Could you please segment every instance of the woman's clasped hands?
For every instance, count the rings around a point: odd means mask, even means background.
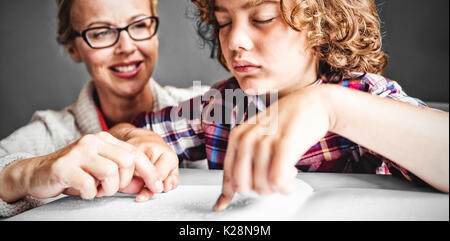
[[[30,159],[25,162],[12,163],[10,166],[21,164],[22,168],[12,168],[13,172],[9,177],[20,179],[20,188],[22,196],[30,196],[41,199],[55,197],[63,193],[69,195],[79,196],[84,199],[92,199],[96,197],[111,196],[118,192],[133,194],[139,193],[135,200],[140,201],[148,201],[154,193],[168,192],[178,186],[178,157],[160,137],[152,132],[144,129],[136,129],[132,131],[129,124],[122,124],[113,128],[109,132],[102,132],[84,136],[75,142],[49,155]],[[12,201],[18,197],[10,197]]]

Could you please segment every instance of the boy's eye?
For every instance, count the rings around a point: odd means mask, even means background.
[[[267,24],[273,21],[275,18],[270,18],[268,19],[261,19],[263,20],[254,19],[253,22],[257,24]]]
[[[231,22],[226,23],[222,24],[218,23],[218,28],[221,29],[231,24]]]

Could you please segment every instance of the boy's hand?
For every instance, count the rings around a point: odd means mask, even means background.
[[[273,104],[265,111],[260,113],[237,127],[231,132],[224,162],[223,185],[222,193],[214,206],[214,211],[220,211],[226,208],[230,202],[235,192],[239,192],[245,194],[253,190],[262,195],[274,192],[288,193],[292,191],[292,182],[297,173],[295,165],[304,153],[325,136],[333,122],[327,106],[324,101],[322,87],[309,87],[309,88],[289,94]]]
[[[163,185],[164,192],[170,191],[178,186],[178,158],[176,154],[164,141],[161,137],[152,131],[140,128],[137,128],[130,124],[120,124],[113,127],[109,132],[116,137],[132,145],[145,154],[155,167],[159,174]],[[136,201],[141,202],[149,200],[154,193],[147,188],[143,180],[137,175],[135,175],[129,185],[125,188],[119,190],[120,192],[133,194],[135,193],[139,193],[136,198]]]

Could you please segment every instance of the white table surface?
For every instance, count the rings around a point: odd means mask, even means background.
[[[444,220],[449,221],[449,195],[438,192],[430,188],[419,187],[395,177],[367,174],[300,173],[297,178],[309,184],[314,190],[299,208],[291,210],[290,217],[267,218],[266,220]],[[83,200],[77,197],[63,197],[39,207],[3,220],[13,221],[17,220],[174,220],[221,220],[210,208],[220,192],[220,186],[222,182],[222,170],[208,170],[180,168],[180,186],[188,188],[202,185],[206,189],[210,187],[216,193],[203,197],[191,197],[197,200],[195,205],[187,200],[184,205],[179,202],[164,202],[163,196],[157,196],[143,204],[134,203],[134,196],[119,194],[112,197],[106,197],[89,201]],[[159,195],[176,195],[176,190],[168,193]],[[235,220],[242,220],[239,216]],[[179,210],[184,211],[183,215]]]

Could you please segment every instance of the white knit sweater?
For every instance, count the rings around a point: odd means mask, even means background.
[[[17,130],[6,138],[0,141],[0,172],[8,164],[15,161],[48,154],[56,151],[79,139],[81,137],[87,134],[97,133],[102,131],[101,125],[97,114],[93,96],[95,86],[91,80],[83,88],[80,93],[77,101],[73,104],[59,111],[49,110],[39,111],[35,112],[29,124]],[[169,86],[162,87],[151,78],[150,85],[154,99],[153,111],[169,106],[177,105],[180,102],[204,93],[210,87],[204,86],[199,88],[181,89]],[[23,199],[11,204],[6,203],[0,199],[0,217],[5,217],[12,216],[43,204],[46,200],[38,200],[31,197],[27,197]]]

